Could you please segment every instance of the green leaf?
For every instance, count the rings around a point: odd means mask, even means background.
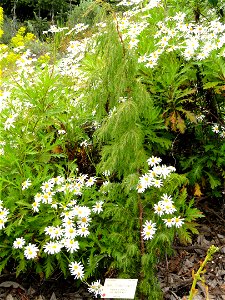
[[[15,203],[19,206],[23,206],[29,208],[31,208],[31,205],[28,203],[22,200],[17,201]]]
[[[20,258],[20,260],[19,264],[16,269],[16,276],[19,276],[20,273],[24,271],[25,271],[27,262],[26,261],[24,258]]]
[[[210,173],[205,171],[205,172],[208,176],[211,187],[213,189],[220,185],[221,183],[219,179],[217,178],[219,177],[214,177],[216,176],[210,174]]]
[[[217,7],[218,1],[218,0],[208,0],[209,3],[215,7],[216,5]]]
[[[194,222],[189,222],[191,223],[186,223],[186,227],[194,234],[199,234],[199,232],[197,228],[195,227],[199,226],[199,224]]]
[[[0,275],[7,264],[10,258],[10,256],[7,257],[3,260],[0,262]]]
[[[37,274],[41,274],[43,271],[42,265],[40,263],[36,263],[35,265],[35,269]]]
[[[213,144],[208,144],[210,145],[205,145],[204,149],[205,147],[205,152],[207,152],[216,148],[215,147]]]
[[[183,111],[185,114],[187,119],[191,120],[189,121],[196,124],[197,122],[197,120],[195,114],[187,110],[183,110]]]
[[[106,254],[96,255],[95,256],[94,251],[92,251],[91,256],[89,258],[89,263],[87,268],[86,266],[85,274],[85,278],[87,278],[91,276],[93,274],[97,267],[99,262],[105,257],[107,256]]]
[[[54,257],[50,256],[46,256],[48,257],[45,260],[44,266],[44,270],[46,278],[49,278],[52,274],[54,272],[55,266]]]
[[[58,264],[64,275],[66,277],[67,274],[68,276],[68,261],[67,259],[63,254],[59,253],[56,256],[56,258],[58,262]]]
[[[186,243],[190,243],[192,242],[191,233],[187,231],[187,228],[185,223],[183,226],[177,229],[178,236],[181,242],[181,243],[188,244]]]
[[[196,161],[196,165],[194,165],[192,170],[191,170],[189,174],[190,178],[193,183],[197,181],[197,180],[201,178],[202,174],[203,164],[202,166],[200,159],[197,163]]]
[[[151,263],[152,259],[151,255],[147,254],[143,254],[141,258],[141,261],[142,265],[149,265]]]
[[[192,207],[195,205],[194,200],[193,198],[189,203],[189,204],[185,211],[185,222],[189,223],[193,221],[198,218],[204,217],[204,216],[201,211],[200,211],[196,208]]]
[[[14,227],[14,223],[9,223],[5,229],[5,234],[6,232],[7,236],[10,236],[11,232]]]
[[[222,83],[218,81],[219,82],[208,82],[204,84],[204,89],[210,89],[219,85],[220,84]]]
[[[44,163],[48,163],[49,162],[51,158],[51,154],[49,153],[44,153],[40,155],[39,158],[39,162]]]
[[[139,249],[137,244],[128,244],[127,247],[127,253],[129,257],[133,257],[138,255],[139,253]]]
[[[6,255],[10,255],[9,254],[11,250],[12,249],[6,249],[8,250],[4,250],[2,251],[1,249],[0,253],[0,257],[5,257]]]

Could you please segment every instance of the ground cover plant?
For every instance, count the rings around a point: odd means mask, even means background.
[[[191,243],[192,235],[198,233],[197,224],[202,214],[195,206],[195,197],[205,197],[219,201],[224,197],[225,137],[224,73],[225,69],[225,28],[222,2],[192,1],[184,5],[183,1],[152,1],[146,2],[124,0],[115,5],[102,2],[90,3],[89,11],[94,12],[95,19],[91,27],[84,23],[78,23],[71,28],[69,23],[62,27],[54,25],[44,32],[46,43],[41,42],[24,27],[20,28],[8,45],[0,44],[1,87],[0,96],[1,123],[0,128],[1,201],[0,206],[1,272],[8,268],[15,271],[17,275],[31,268],[41,276],[50,277],[57,266],[67,278],[70,274],[87,283],[87,288],[97,296],[101,294],[101,284],[106,276],[122,278],[139,278],[136,299],[161,299],[162,295],[155,274],[156,265],[162,257],[173,253],[172,244],[175,238],[182,243]],[[0,26],[3,27],[3,11],[0,9]]]

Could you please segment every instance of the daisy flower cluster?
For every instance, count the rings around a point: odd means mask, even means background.
[[[5,223],[7,222],[8,218],[9,210],[3,207],[3,202],[4,201],[0,200],[0,229],[6,228],[5,227]]]
[[[73,31],[76,35],[77,34],[81,32],[86,30],[89,26],[88,24],[80,23],[77,24],[68,32],[65,34],[67,35],[71,34]]]
[[[144,225],[143,224],[142,233],[143,239],[146,240],[152,239],[156,231],[156,223],[152,223],[152,221],[146,221]]]
[[[50,239],[50,241],[44,245],[44,252],[51,254],[59,253],[63,247],[68,252],[72,253],[75,252],[79,249],[79,243],[76,239],[79,237],[85,237],[90,234],[89,227],[91,220],[91,211],[88,207],[84,206],[80,206],[76,204],[76,200],[73,200],[65,207],[60,215],[61,219],[61,226],[49,226],[44,229],[45,233]]]
[[[144,29],[148,27],[148,23],[145,21],[132,21],[129,16],[125,16],[122,18],[118,17],[116,20],[118,26],[118,30],[121,32],[123,40],[127,42],[128,44],[128,48],[130,49],[137,48],[139,41],[139,36]]]
[[[34,63],[37,61],[36,56],[37,55],[33,54],[32,53],[29,49],[27,50],[26,50],[16,62],[17,70],[18,73],[23,75],[25,78],[29,78],[27,77],[35,72],[35,68]]]
[[[123,17],[120,17],[118,13],[117,17],[115,18],[115,22],[117,29],[120,33],[122,37],[123,41],[124,41],[128,44],[128,48],[131,49],[136,49],[139,43],[139,39],[140,35],[149,25],[147,21],[143,20],[143,15],[142,18],[136,19],[134,22],[133,17],[135,16],[146,11],[148,12],[152,9],[156,7],[159,7],[161,3],[161,0],[150,0],[147,4],[143,5],[143,1],[137,0],[123,0],[118,3],[117,6],[133,7],[127,11],[123,13]]]
[[[4,128],[5,130],[9,130],[11,127],[14,128],[15,128],[15,124],[14,124],[18,115],[18,113],[11,112],[13,113],[9,114],[7,118],[4,123]]]
[[[160,166],[162,160],[158,157],[152,156],[147,160],[148,164],[151,168],[148,173],[144,174],[139,178],[139,182],[137,188],[138,193],[143,193],[147,188],[152,187],[160,188],[163,184],[163,180],[173,172],[175,171],[175,168],[171,166],[168,167],[164,165]],[[177,211],[171,196],[166,194],[163,194],[160,201],[156,204],[154,204],[153,209],[154,209],[154,213],[160,217],[164,216],[165,214],[167,218],[162,219],[166,227],[170,227],[174,226],[178,228],[181,227],[185,220],[178,216],[173,216],[173,213]],[[142,235],[144,240],[148,240],[153,238],[155,233],[157,229],[156,224],[151,221],[147,220],[143,226],[142,231]]]
[[[97,281],[90,283],[92,284],[87,286],[89,286],[88,290],[91,294],[92,292],[96,298],[100,295],[101,296],[102,296],[103,288],[102,283],[101,285],[100,280],[97,280]]]
[[[43,31],[43,34],[52,33],[59,33],[65,31],[63,30],[68,30],[68,27],[58,27],[55,25],[51,25],[49,29],[47,31]]]
[[[11,92],[6,90],[6,89],[4,90],[0,90],[0,112],[4,111],[2,110],[8,107],[8,99],[10,98]]]
[[[51,254],[58,253],[64,246],[70,253],[80,248],[78,242],[73,239],[78,236],[85,237],[90,234],[89,227],[91,220],[91,213],[99,213],[102,211],[103,201],[97,201],[92,207],[92,209],[86,206],[78,205],[77,200],[72,199],[67,205],[63,205],[59,202],[56,199],[57,194],[64,193],[62,195],[81,196],[84,188],[88,188],[94,185],[96,181],[96,177],[89,177],[86,175],[81,175],[76,178],[66,178],[59,176],[51,179],[43,183],[41,187],[43,193],[37,193],[34,198],[34,201],[32,205],[34,212],[38,212],[41,204],[44,205],[49,205],[53,208],[61,212],[60,214],[61,220],[61,226],[56,227],[52,226],[46,227],[45,232],[52,240],[57,240],[58,246],[52,242],[50,242],[45,246],[45,251]]]
[[[217,134],[222,138],[225,138],[225,127],[223,126],[218,125],[220,124],[214,124],[212,127],[212,131]]]
[[[82,279],[84,276],[84,266],[79,262],[74,261],[76,262],[72,262],[69,264],[69,268],[71,275],[74,275],[75,277],[75,279]]]
[[[176,210],[176,209],[173,202],[172,197],[167,195],[168,194],[162,194],[164,195],[160,198],[163,200],[161,200],[156,204],[154,204],[154,211],[157,215],[161,216],[165,214],[171,214],[175,212]]]
[[[174,226],[178,228],[182,226],[184,223],[184,219],[179,216],[175,217],[169,218],[166,219],[163,219],[164,222],[167,227],[170,227]]]
[[[75,276],[75,279],[83,279],[84,277],[84,267],[80,262],[74,261],[76,262],[71,262],[69,265],[70,273]],[[96,298],[99,296],[101,296],[103,291],[103,287],[100,282],[100,280],[98,280],[96,281],[91,283],[90,286],[88,283],[88,290],[91,294],[92,292]]]
[[[168,167],[164,165],[159,165],[161,161],[161,158],[155,157],[153,156],[147,160],[149,166],[153,168],[139,178],[139,182],[137,186],[137,189],[138,193],[142,193],[148,188],[152,186],[155,187],[160,188],[163,184],[163,180],[173,172],[175,171],[175,168],[171,166]]]
[[[61,204],[57,202],[55,196],[60,193],[63,193],[64,195],[68,195],[68,194],[77,196],[81,196],[82,194],[82,189],[90,187],[94,185],[96,181],[96,177],[89,177],[89,179],[87,175],[80,175],[78,178],[70,177],[66,179],[64,177],[60,176],[55,177],[50,179],[42,184],[41,188],[41,192],[37,193],[34,198],[34,202],[32,203],[32,207],[34,212],[39,212],[40,205],[43,204],[48,204],[52,206],[50,207],[57,209]],[[99,212],[102,210],[98,210]],[[95,205],[93,208],[94,209]]]
[[[89,43],[90,43],[91,39],[89,38],[85,38],[80,41],[78,40],[73,41],[73,40],[69,42],[69,46],[67,48],[67,52],[65,56],[61,59],[56,67],[57,72],[62,75],[65,76],[69,76],[74,81],[75,79],[76,83],[76,90],[78,90],[82,87],[84,86],[88,79],[87,76],[84,71],[80,69],[82,59],[83,59]]]
[[[142,231],[142,235],[144,240],[148,240],[153,238],[155,233],[156,233],[157,228],[156,227],[156,223],[154,223],[150,220],[151,221],[147,220],[143,226]],[[165,224],[167,228],[171,228],[173,226],[177,227],[175,228],[180,228],[184,223],[184,219],[179,216],[175,217],[177,216],[174,217],[163,219],[164,223]]]
[[[219,50],[221,56],[225,56],[225,24],[221,23],[219,19],[216,19],[210,22],[210,14],[203,19],[201,23],[196,24],[195,22],[188,22],[186,14],[178,11],[175,16],[166,18],[165,20],[157,23],[157,32],[154,36],[155,44],[155,50],[150,53],[146,53],[138,57],[138,62],[149,68],[155,68],[162,53],[167,52],[167,53],[179,50],[182,56],[187,60],[194,59],[199,61],[207,58],[215,50]]]
[[[126,1],[128,0],[123,0],[121,1],[116,5],[119,6],[125,6],[129,7],[135,5],[137,5],[143,2],[139,0],[134,0]]]
[[[85,30],[90,26],[83,23],[77,23],[73,28],[66,33],[65,34],[65,35],[69,35],[70,34],[73,32],[76,34],[77,34]],[[68,30],[70,28],[66,27],[58,27],[55,25],[51,25],[49,29],[47,31],[43,31],[43,34],[54,33],[60,33],[64,31],[64,30]]]
[[[163,215],[171,215],[175,212],[177,211],[171,196],[166,194],[163,194],[160,201],[156,204],[154,204],[154,213],[161,217]],[[165,222],[166,227],[172,227],[173,225],[177,227],[178,228],[182,226],[184,219],[180,219],[182,218],[179,216],[177,217],[171,216],[162,220]]]
[[[29,244],[25,246],[26,242],[24,238],[22,237],[18,238],[17,237],[13,243],[13,248],[16,249],[23,249],[24,251],[24,255],[26,259],[33,259],[37,257],[39,251],[38,247],[34,244],[29,243]]]
[[[78,200],[84,189],[88,189],[94,185],[96,181],[96,177],[88,177],[87,175],[81,174],[80,176],[67,178],[60,176],[52,178],[42,183],[41,187],[41,191],[34,196],[34,201],[32,204],[33,213],[41,213],[41,206],[47,205],[55,209],[60,221],[59,225],[55,226],[50,225],[44,228],[44,232],[46,236],[45,242],[42,246],[42,250],[39,250],[36,245],[29,243],[27,246],[24,237],[17,238],[13,243],[13,249],[23,249],[24,255],[28,259],[33,259],[37,257],[39,252],[43,252],[49,255],[53,255],[58,253],[63,250],[69,253],[77,252],[80,247],[79,240],[88,236],[91,233],[89,229],[92,218],[92,214],[99,214],[103,209],[103,201],[98,201],[90,208],[84,205],[79,205]],[[82,279],[84,275],[84,271],[81,263],[71,262],[69,266],[72,275],[75,275],[75,278]],[[21,189],[24,190],[28,188],[32,184],[30,179],[28,179],[22,183]],[[7,210],[1,207],[2,213],[2,219],[6,220]],[[62,204],[61,198],[65,199],[66,198],[70,199],[67,204]],[[0,222],[1,220],[1,211],[0,213]],[[75,197],[78,199],[73,199]]]

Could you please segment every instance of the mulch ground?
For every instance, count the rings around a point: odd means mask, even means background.
[[[225,203],[218,205],[214,208],[206,202],[203,204],[199,203],[199,209],[204,213],[205,217],[200,220],[199,235],[194,238],[192,245],[187,246],[176,244],[174,246],[175,253],[173,257],[167,257],[159,263],[157,273],[164,295],[164,300],[187,300],[193,279],[192,273],[197,271],[201,263],[205,258],[208,248],[212,245],[219,247],[220,251],[213,256],[213,260],[207,264],[204,276],[205,282],[198,282],[197,287],[198,291],[193,300],[225,300]],[[88,300],[93,298],[87,291],[85,285],[78,288],[76,283],[72,277],[66,280],[56,273],[51,280],[44,280],[40,281],[34,274],[27,274],[22,277],[16,279],[14,274],[4,274],[0,275],[0,300]]]
[[[207,264],[205,273],[203,276],[204,282],[199,281],[197,284],[198,293],[195,295],[194,300],[225,300],[225,202],[218,205],[218,202],[214,209],[211,203],[204,202],[203,204],[199,202],[199,208],[205,216],[200,222],[199,229],[199,235],[193,240],[193,244],[188,246],[174,245],[175,254],[171,259],[166,259],[159,264],[158,269],[158,275],[164,295],[164,299],[177,300],[187,300],[193,279],[192,277],[192,273],[197,271],[206,256],[207,251],[210,246],[214,245],[220,248],[220,251],[214,254],[212,261]]]

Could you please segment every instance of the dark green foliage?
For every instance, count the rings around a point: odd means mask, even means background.
[[[208,0],[209,3],[215,7],[217,6],[218,2],[218,0]]]
[[[61,0],[56,0],[52,1],[48,0],[39,0],[35,1],[31,0],[2,0],[1,5],[4,9],[6,15],[10,16],[15,9],[15,14],[17,18],[21,21],[34,18],[34,13],[36,13],[38,17],[42,17],[43,18],[48,17],[48,19],[52,20],[55,18],[65,18],[67,12],[72,9],[75,5],[79,4],[79,1]]]

